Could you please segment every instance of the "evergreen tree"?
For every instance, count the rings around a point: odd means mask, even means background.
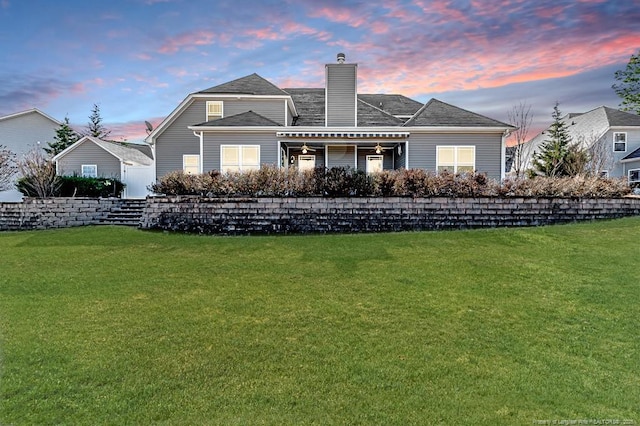
[[[554,121],[548,130],[549,138],[543,142],[539,153],[534,153],[533,167],[536,172],[545,176],[555,177],[560,176],[565,176],[569,174],[566,165],[569,152],[570,138],[566,124],[561,118],[561,113],[559,109],[559,105],[556,101],[552,115]]]
[[[634,55],[632,55],[627,65],[625,70],[619,70],[615,72],[614,77],[619,83],[613,85],[612,87],[616,93],[622,100],[620,105],[622,110],[634,112],[640,115],[640,51]]]
[[[54,142],[49,142],[47,147],[44,148],[45,152],[46,152],[52,156],[56,155],[74,143],[79,139],[79,135],[71,128],[68,117],[65,117],[64,121],[56,131],[56,135],[54,137]]]
[[[102,118],[100,114],[99,104],[94,104],[91,113],[85,134],[86,135],[95,137],[101,139],[107,140],[107,137],[110,135],[111,131],[106,129],[102,123]]]

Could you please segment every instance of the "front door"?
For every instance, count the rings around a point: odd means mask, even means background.
[[[366,173],[369,174],[380,172],[383,170],[383,155],[366,155]]]
[[[298,158],[298,169],[301,171],[307,170],[311,170],[315,168],[315,155],[299,155]]]

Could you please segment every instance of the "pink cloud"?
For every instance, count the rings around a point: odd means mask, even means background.
[[[133,121],[120,123],[109,123],[104,125],[111,131],[110,138],[117,141],[141,141],[145,139],[147,135],[146,129],[145,120]],[[154,128],[158,126],[165,117],[154,117],[146,120],[150,122]]]
[[[357,28],[368,23],[368,17],[364,14],[357,10],[345,8],[329,7],[324,6],[315,10],[310,13],[310,17],[327,19],[332,22],[347,24],[352,27]]]
[[[152,59],[152,56],[146,53],[140,53],[133,55],[134,58],[140,60],[147,61]]]
[[[204,30],[200,30],[198,31],[183,33],[175,37],[167,39],[159,49],[158,52],[164,54],[172,54],[184,49],[189,49],[195,46],[201,46],[213,44],[216,38],[216,34],[212,32]]]

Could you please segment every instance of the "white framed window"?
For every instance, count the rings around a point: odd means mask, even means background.
[[[206,104],[207,113],[206,116],[206,121],[209,121],[219,119],[223,117],[223,101],[207,101]]]
[[[183,169],[184,173],[189,174],[200,174],[200,155],[183,155]]]
[[[628,179],[629,183],[640,183],[640,169],[632,169],[628,171]]]
[[[616,152],[626,152],[627,150],[627,133],[625,132],[614,132],[613,135],[613,151]]]
[[[383,169],[383,155],[366,155],[366,173],[369,174],[381,172]]]
[[[313,170],[315,167],[316,156],[314,155],[298,155],[298,170],[302,171],[307,170]]]
[[[447,171],[454,173],[475,172],[475,146],[436,146],[436,168],[438,172]]]
[[[221,170],[223,173],[240,171],[257,170],[260,168],[260,145],[221,145]]]
[[[93,164],[94,165],[87,165],[83,164],[82,166],[81,164],[81,173],[82,177],[89,177],[96,178],[98,177],[97,170],[97,165]]]

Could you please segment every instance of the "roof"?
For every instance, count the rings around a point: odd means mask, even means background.
[[[10,114],[5,116],[0,117],[0,121],[6,120],[19,117],[25,115],[33,113],[36,113],[41,115],[47,119],[58,125],[61,125],[62,123],[54,118],[36,108],[32,108],[32,109]]]
[[[405,122],[393,115],[403,115],[404,111],[408,111],[414,107],[412,103],[418,104],[417,111],[423,104],[400,95],[358,95],[357,122],[358,126],[374,127],[379,126],[401,126]],[[290,94],[298,110],[298,118],[295,125],[313,127],[318,126],[325,127],[325,88],[286,88],[285,91]],[[366,101],[365,99],[377,101],[391,99],[392,101],[388,102],[384,110]],[[413,107],[407,107],[409,103]]]
[[[423,105],[422,103],[402,95],[396,94],[358,94],[358,99],[376,107],[394,116],[413,116]]]
[[[633,160],[640,159],[640,148],[638,148],[620,160]]]
[[[602,106],[606,114],[608,120],[611,127],[639,126],[640,126],[640,115],[638,115],[615,109],[604,106]]]
[[[411,118],[403,125],[409,127],[421,126],[430,127],[500,127],[513,128],[513,126],[464,109],[460,108],[433,98],[428,102]]]
[[[152,165],[153,163],[152,158],[143,151],[147,151],[146,147],[135,144],[122,143],[113,141],[107,141],[90,136],[85,136],[52,158],[56,161],[67,155],[83,143],[90,142],[95,144],[103,149],[121,161],[133,162],[142,165]],[[150,146],[148,147],[149,155],[151,152]]]
[[[264,127],[281,126],[280,124],[261,115],[250,110],[250,111],[202,123],[194,125],[193,127],[217,127],[215,126],[224,127],[244,127],[249,126],[256,127]]]
[[[255,95],[278,96],[288,96],[288,94],[267,80],[255,73],[253,74],[230,81],[201,91],[196,93],[211,94],[236,94]]]

